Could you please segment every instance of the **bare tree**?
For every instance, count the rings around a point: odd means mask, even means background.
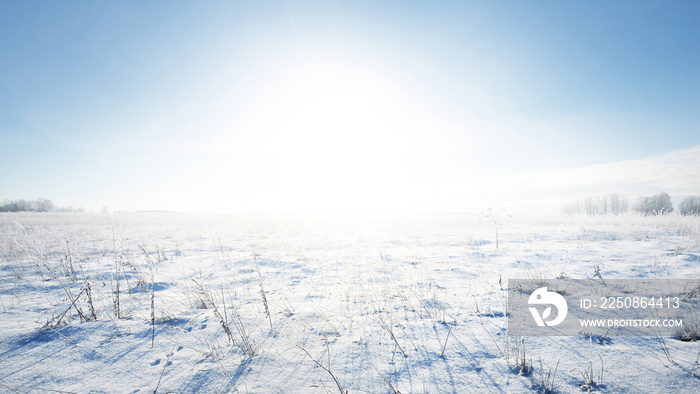
[[[634,207],[634,210],[644,215],[660,215],[667,214],[673,211],[673,208],[670,197],[667,193],[662,192],[650,197],[641,196],[638,200]]]
[[[604,214],[620,214],[625,212],[629,209],[629,204],[627,199],[617,194],[605,194],[607,195],[591,196],[587,196],[572,203],[564,207],[565,212],[571,214],[603,215]]]
[[[700,215],[700,196],[690,196],[681,201],[679,205],[679,212],[683,215]]]
[[[54,204],[50,200],[43,198],[38,198],[36,202],[36,210],[40,212],[49,212],[54,210]]]

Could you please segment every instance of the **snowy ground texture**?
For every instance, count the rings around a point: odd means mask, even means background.
[[[697,392],[700,385],[700,342],[670,337],[556,337],[510,337],[504,328],[507,278],[588,278],[598,270],[603,278],[700,278],[700,220],[696,217],[517,217],[491,212],[478,215],[370,216],[299,217],[287,216],[216,216],[173,214],[55,214],[7,213],[0,215],[0,392],[142,392],[341,393],[368,393],[567,392]]]

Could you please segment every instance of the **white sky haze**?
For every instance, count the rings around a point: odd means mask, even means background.
[[[0,10],[0,166],[6,170],[0,185],[0,199],[46,197],[58,204],[96,210],[104,204],[115,210],[153,210],[252,212],[479,211],[487,208],[557,212],[566,201],[596,193],[619,193],[628,197],[665,191],[675,198],[700,193],[698,181],[700,134],[700,6],[695,2],[588,2],[584,3],[458,2],[213,2],[175,2],[59,3],[3,2]]]

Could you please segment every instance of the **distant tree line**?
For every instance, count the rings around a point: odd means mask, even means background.
[[[82,207],[75,208],[71,206],[65,207],[58,207],[54,205],[52,201],[44,198],[38,198],[35,200],[26,200],[22,199],[16,200],[4,200],[0,208],[0,212],[85,212]]]
[[[565,213],[576,214],[599,215],[608,214],[620,214],[628,211],[629,207],[629,202],[626,198],[616,194],[605,194],[607,195],[591,196],[587,196],[574,202],[565,208]]]
[[[565,213],[574,214],[599,215],[608,214],[620,214],[631,210],[645,216],[654,215],[664,215],[675,211],[668,193],[662,192],[652,196],[640,196],[634,204],[630,205],[627,199],[616,194],[610,194],[595,196],[587,196],[568,205],[564,209]],[[700,196],[690,196],[682,200],[679,206],[679,213],[683,215],[700,215]]]

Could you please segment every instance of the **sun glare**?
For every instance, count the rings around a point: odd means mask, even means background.
[[[378,71],[327,60],[305,61],[287,68],[284,74],[271,80],[266,89],[260,92],[262,107],[255,113],[264,114],[264,119],[258,119],[254,122],[260,148],[265,154],[266,159],[258,160],[248,175],[256,180],[258,190],[269,190],[267,203],[272,204],[275,210],[309,212],[362,212],[383,211],[392,207],[392,192],[398,184],[410,176],[405,169],[405,164],[416,148],[411,142],[407,116],[399,89],[391,87]]]

